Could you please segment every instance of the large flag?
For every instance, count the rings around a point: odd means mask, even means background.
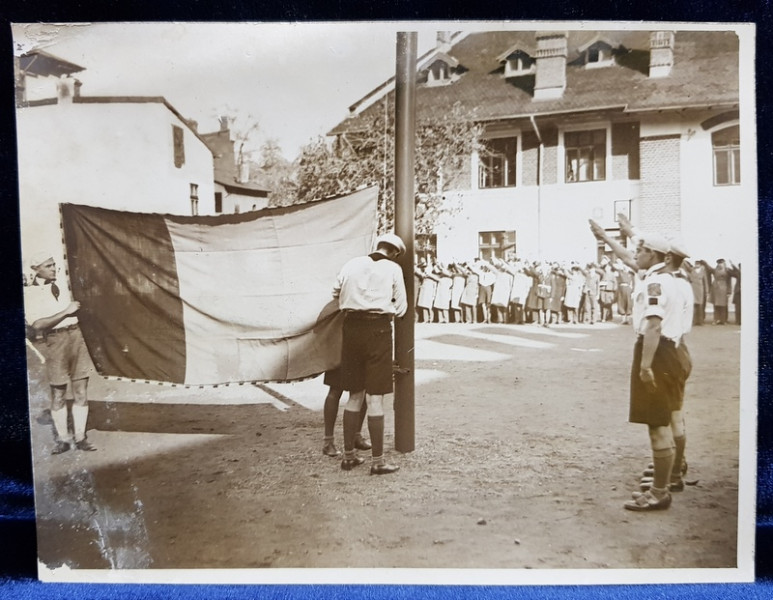
[[[222,216],[180,216],[133,213],[69,204],[61,207],[72,297],[81,302],[79,320],[89,351],[99,374],[133,379],[188,384],[213,384],[249,381],[285,381],[308,377],[339,365],[342,316],[331,293],[338,270],[349,258],[370,252],[376,228],[377,188],[367,188],[342,197],[297,206]]]

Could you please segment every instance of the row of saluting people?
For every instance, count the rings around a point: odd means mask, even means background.
[[[612,321],[615,304],[624,324],[630,321],[634,272],[619,260],[611,261],[605,255],[599,263],[588,263],[584,267],[574,261],[568,265],[555,262],[531,262],[517,258],[507,261],[495,257],[488,261],[477,257],[473,262],[455,262],[445,265],[432,259],[418,261],[414,274],[416,317],[419,322],[510,323],[536,323],[546,326],[551,323],[567,323]],[[715,323],[727,323],[727,309],[731,294],[735,307],[736,322],[740,324],[740,267],[719,258],[714,268],[702,260],[684,265],[694,293],[694,325],[703,325],[706,303],[711,302],[714,306]],[[730,278],[736,278],[735,287]]]

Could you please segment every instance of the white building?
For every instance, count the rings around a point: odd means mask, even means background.
[[[469,156],[469,172],[452,174],[455,185],[443,193],[459,209],[436,225],[433,235],[417,237],[417,250],[434,253],[441,261],[505,255],[509,250],[527,258],[595,260],[602,251],[589,231],[588,218],[601,223],[613,236],[619,233],[615,214],[624,213],[639,227],[681,237],[694,257],[712,261],[721,256],[739,260],[755,232],[756,194],[753,176],[740,177],[739,36],[733,31],[582,31],[505,31],[439,34],[437,48],[419,58],[417,67],[416,118],[418,127],[460,107],[484,132],[485,154]],[[354,141],[357,134],[384,113],[384,103],[394,106],[394,80],[389,80],[350,107],[350,116],[329,133]]]
[[[59,203],[73,203],[127,211],[188,215],[216,215],[213,153],[202,138],[182,115],[162,97],[89,97],[81,95],[76,81],[70,76],[82,68],[47,54],[32,60],[38,52],[22,56],[17,65],[17,124],[20,208],[24,257],[61,240]],[[36,89],[36,98],[30,99],[31,88]]]

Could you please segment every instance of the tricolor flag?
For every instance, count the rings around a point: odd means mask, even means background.
[[[296,206],[223,216],[180,216],[133,213],[68,204],[61,207],[72,297],[82,303],[79,318],[82,331],[98,373],[107,376],[185,384],[213,384],[248,381],[286,381],[307,377],[337,366],[340,357],[341,315],[331,293],[338,270],[350,258],[370,252],[376,229],[377,188],[367,188],[342,197]]]

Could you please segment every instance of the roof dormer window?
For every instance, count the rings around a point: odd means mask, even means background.
[[[464,69],[459,64],[457,60],[450,56],[443,53],[438,53],[419,67],[419,73],[418,82],[430,86],[436,86],[447,85],[457,80]]]
[[[614,58],[613,47],[608,43],[602,40],[599,40],[584,49],[584,60],[586,68],[597,68],[609,66],[614,63]]]
[[[427,75],[428,79],[427,83],[431,85],[434,84],[446,83],[450,81],[450,69],[448,64],[443,61],[440,60],[436,61],[429,67]]]
[[[536,60],[528,53],[517,46],[510,49],[498,57],[500,64],[503,65],[503,78],[517,77],[535,73]]]
[[[535,62],[529,55],[523,52],[519,52],[510,56],[509,56],[505,62],[504,69],[504,77],[515,77],[530,74],[534,72]]]

